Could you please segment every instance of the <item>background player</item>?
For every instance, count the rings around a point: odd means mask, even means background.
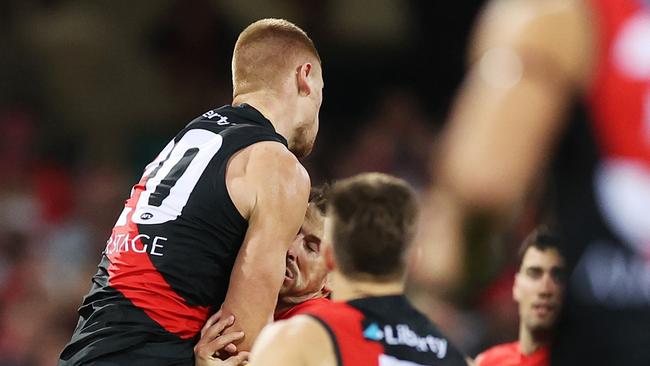
[[[520,266],[515,278],[513,289],[513,299],[518,303],[520,324],[518,341],[500,345],[490,348],[477,356],[476,361],[477,366],[515,365],[528,366],[544,366],[549,365],[550,344],[552,340],[554,328],[560,312],[563,299],[565,267],[558,236],[545,227],[540,227],[529,235],[522,244],[519,251]]]
[[[553,166],[553,187],[557,200],[556,211],[562,235],[571,246],[565,251],[572,278],[568,281],[565,313],[559,325],[557,344],[553,347],[552,364],[611,364],[650,365],[650,332],[646,332],[650,319],[650,268],[649,263],[650,223],[645,209],[650,202],[650,139],[648,134],[650,82],[650,7],[647,1],[629,0],[500,0],[490,2],[479,22],[471,53],[471,66],[453,112],[440,161],[438,181],[457,203],[467,220],[510,216],[522,197],[532,189],[555,150],[557,158]],[[570,105],[577,99],[586,106],[589,123],[577,122],[568,127],[567,117]]]
[[[285,268],[286,252],[304,218],[309,190],[309,176],[297,159],[310,153],[318,128],[318,114],[322,99],[323,82],[319,56],[311,40],[300,28],[285,20],[265,19],[252,24],[239,35],[233,54],[233,104],[205,113],[193,121],[176,136],[147,168],[139,184],[135,186],[108,242],[91,290],[79,310],[80,320],[71,341],[61,354],[60,365],[93,363],[150,365],[193,364],[193,342],[213,309],[222,305],[225,316],[235,313],[237,320],[231,331],[245,330],[246,336],[239,345],[240,350],[247,350],[263,326],[271,319]]]
[[[253,349],[251,357],[252,363],[292,365],[372,365],[403,361],[413,365],[421,364],[456,365],[465,364],[464,357],[436,328],[426,317],[413,308],[403,294],[404,286],[405,260],[416,228],[417,206],[414,191],[403,181],[384,174],[363,174],[338,182],[334,187],[330,196],[325,227],[325,254],[328,266],[334,270],[332,274],[334,303],[310,311],[308,315],[299,315],[288,320],[275,323],[266,328]]]

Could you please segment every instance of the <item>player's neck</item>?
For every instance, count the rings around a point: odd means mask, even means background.
[[[531,354],[541,347],[547,344],[550,336],[550,331],[541,331],[533,332],[527,329],[523,323],[520,325],[519,338],[519,342],[520,352],[526,355],[530,355]]]
[[[336,301],[347,301],[360,298],[378,296],[396,295],[403,294],[404,290],[404,282],[400,279],[383,282],[359,279],[350,280],[339,273],[331,273],[333,285],[332,294],[332,299]]]
[[[287,141],[291,141],[294,136],[293,119],[294,121],[293,111],[287,107],[286,98],[276,92],[264,90],[238,95],[233,99],[232,105],[237,106],[245,103],[253,107],[261,113],[266,118],[271,122],[276,132],[284,137]]]

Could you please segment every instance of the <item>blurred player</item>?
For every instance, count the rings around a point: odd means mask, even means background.
[[[480,354],[476,359],[476,366],[549,366],[549,347],[552,340],[555,325],[560,312],[563,300],[565,269],[564,259],[561,254],[560,242],[556,234],[543,227],[536,230],[525,239],[519,251],[520,266],[515,278],[513,289],[513,298],[518,303],[520,320],[518,341],[493,347]]]
[[[288,320],[276,322],[265,329],[252,351],[251,360],[253,364],[286,365],[352,365],[356,366],[377,365],[465,365],[465,358],[437,329],[425,316],[417,311],[403,295],[406,256],[416,229],[417,207],[415,195],[409,186],[402,180],[381,174],[362,174],[337,183],[331,191],[325,223],[325,259],[332,272],[334,304],[309,311],[309,315],[298,315]]]
[[[286,253],[305,216],[310,185],[309,176],[297,159],[310,153],[318,128],[318,115],[322,100],[323,83],[320,58],[310,38],[300,28],[285,20],[265,19],[252,24],[240,34],[233,52],[233,103],[205,113],[188,124],[146,168],[141,180],[133,189],[108,241],[90,292],[79,309],[80,319],[71,341],[61,354],[59,365],[95,364],[100,365],[193,365],[193,346],[203,325],[214,310],[222,305],[224,317],[235,313],[237,321],[229,331],[245,330],[245,336],[238,345],[239,350],[247,350],[263,327],[272,317],[285,270]]]
[[[565,252],[571,275],[567,285],[565,313],[560,322],[557,341],[552,353],[552,365],[590,364],[650,365],[650,216],[646,213],[650,204],[650,2],[641,0],[496,0],[490,2],[479,22],[471,53],[471,66],[453,111],[440,162],[438,180],[464,213],[465,221],[481,217],[492,219],[510,215],[521,198],[531,190],[553,155],[553,185],[558,203],[556,209],[562,235],[570,245]],[[590,121],[569,124],[567,116],[569,108],[575,101],[582,102]]]

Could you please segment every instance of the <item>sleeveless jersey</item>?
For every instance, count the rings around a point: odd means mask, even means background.
[[[465,358],[433,324],[429,319],[414,308],[404,296],[391,296],[371,297],[344,302],[336,302],[310,311],[306,314],[320,322],[330,335],[335,351],[338,366],[375,366],[466,365]]]
[[[650,365],[650,286],[650,145],[650,2],[646,0],[585,0],[591,6],[596,53],[593,77],[583,102],[587,115],[571,126],[555,163],[555,189],[557,193],[557,218],[567,242],[566,257],[572,271],[567,287],[566,306],[557,332],[558,341],[552,352],[552,364],[607,364]]]
[[[61,354],[59,365],[75,365],[118,357],[126,359],[129,364],[140,365],[193,364],[193,343],[206,320],[224,301],[232,268],[247,229],[247,222],[239,213],[230,198],[225,183],[226,167],[232,155],[249,145],[263,141],[273,141],[287,145],[286,140],[274,130],[272,124],[250,105],[226,106],[205,113],[188,124],[146,168],[140,181],[133,188],[108,240],[90,292],[84,299],[79,311],[80,318],[72,339]]]

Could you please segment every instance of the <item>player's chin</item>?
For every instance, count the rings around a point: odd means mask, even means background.
[[[287,294],[288,293],[293,289],[294,285],[294,280],[290,278],[286,277],[285,277],[284,281],[281,286],[279,293],[281,295]]]
[[[309,144],[295,144],[291,150],[292,152],[296,157],[300,159],[306,157],[311,153],[313,145]]]
[[[549,318],[541,319],[537,319],[532,328],[533,330],[538,331],[548,331],[553,329],[555,322],[555,317],[547,317]]]

